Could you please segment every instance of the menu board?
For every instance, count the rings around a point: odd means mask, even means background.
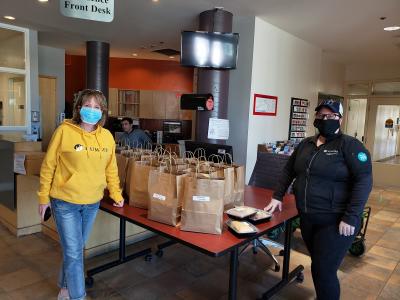
[[[299,142],[306,137],[307,118],[309,118],[308,109],[309,105],[309,101],[305,99],[295,98],[291,98],[290,124],[289,125],[289,134],[288,139],[295,143]]]

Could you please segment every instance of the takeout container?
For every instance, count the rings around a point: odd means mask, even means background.
[[[268,221],[272,218],[272,214],[263,210],[259,209],[257,209],[257,212],[248,218],[248,221],[253,224],[258,224],[263,223]]]
[[[258,233],[258,229],[253,225],[247,221],[229,220],[225,223],[228,227],[229,231],[230,231],[237,237],[242,238],[252,236]],[[243,230],[239,230],[241,226]]]
[[[237,206],[235,207],[230,209],[226,211],[226,214],[231,218],[237,220],[243,220],[257,213],[257,209],[255,208],[250,207],[246,206]]]

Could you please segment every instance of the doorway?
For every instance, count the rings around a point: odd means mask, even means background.
[[[391,186],[400,187],[399,175],[400,173],[400,136],[399,132],[400,124],[400,98],[371,98],[369,102],[368,123],[366,141],[366,145],[371,154],[373,167],[374,183],[379,186]]]
[[[41,98],[41,104],[40,102],[41,112],[42,140],[42,147],[43,151],[46,151],[51,138],[54,131],[56,127],[56,115],[57,117],[56,108],[56,89],[57,79],[54,77],[42,76],[42,74],[39,78],[39,94]]]
[[[356,138],[362,142],[364,142],[364,137],[365,123],[367,107],[367,98],[350,98],[348,102],[349,103],[347,116],[346,129],[346,134],[347,134]]]

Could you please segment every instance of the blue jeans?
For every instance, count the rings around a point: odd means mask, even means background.
[[[83,253],[83,249],[93,225],[98,211],[100,202],[84,205],[75,204],[56,199],[51,199],[51,206],[54,218],[56,223],[61,245],[63,252],[63,260],[58,283],[60,288],[67,288],[71,300],[77,300],[84,299],[86,295],[85,288]]]

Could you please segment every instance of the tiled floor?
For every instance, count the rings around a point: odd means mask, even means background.
[[[93,299],[127,299],[150,300],[156,299],[173,300],[194,300],[227,299],[229,257],[211,258],[179,245],[175,245],[165,250],[163,258],[154,257],[151,262],[146,262],[141,258],[94,276],[95,280],[94,286],[88,290],[88,295]],[[358,258],[347,255],[339,271],[342,290],[342,299],[356,300],[361,299],[400,299],[400,191],[374,189],[368,203],[372,208],[372,214],[367,234],[367,252],[363,257]],[[0,225],[0,300],[45,299],[56,299],[57,292],[56,279],[61,256],[58,244],[42,234],[37,234],[20,238],[16,238]],[[268,269],[272,262],[263,254],[253,255],[250,250],[240,258],[238,288],[238,299],[256,299],[269,287],[279,280],[279,274]],[[305,265],[305,279],[302,284],[293,282],[273,299],[315,299],[310,271],[310,260],[305,252],[299,233],[295,232],[294,251],[292,251],[291,267],[301,264]],[[88,267],[95,266],[116,256],[116,252],[90,259],[86,263]],[[153,238],[130,247],[130,251],[157,245],[162,238]]]

